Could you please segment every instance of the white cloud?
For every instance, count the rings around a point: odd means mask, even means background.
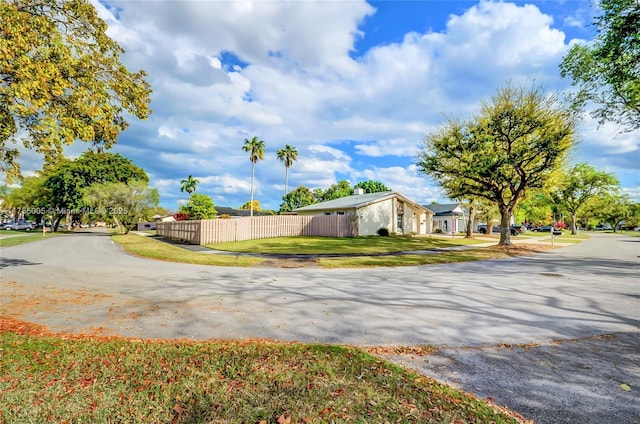
[[[284,171],[274,152],[286,143],[298,147],[299,159],[290,170],[289,186],[326,187],[346,176],[355,182],[372,176],[410,197],[426,202],[442,197],[435,188],[410,165],[425,134],[441,125],[448,116],[467,117],[508,78],[517,83],[533,78],[552,89],[565,88],[569,82],[559,80],[558,65],[569,43],[552,18],[534,5],[519,6],[506,2],[481,1],[459,15],[451,15],[442,32],[407,33],[401,42],[376,45],[357,56],[353,55],[355,39],[368,36],[365,18],[375,10],[364,1],[324,2],[216,2],[212,1],[156,2],[112,1],[110,8],[93,0],[109,27],[109,34],[128,51],[122,58],[133,71],[144,67],[153,86],[153,115],[145,122],[134,122],[121,137],[117,149],[148,170],[166,200],[179,198],[179,180],[189,174],[201,176],[202,190],[224,204],[243,204],[249,197],[250,163],[241,148],[244,139],[257,135],[266,142],[266,158],[256,166],[256,190],[264,206],[278,208],[283,189]],[[585,160],[601,160],[601,166],[637,168],[630,160],[638,151],[637,137],[626,136],[610,140],[604,131],[586,127],[580,149]],[[406,160],[406,166],[380,166],[386,156]],[[574,25],[564,15],[556,23]],[[371,163],[361,162],[369,156]]]

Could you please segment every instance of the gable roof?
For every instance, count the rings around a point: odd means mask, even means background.
[[[411,204],[414,208],[423,209],[428,212],[432,212],[428,208],[415,202],[396,192],[388,191],[387,192],[369,193],[365,194],[353,195],[331,200],[310,205],[294,209],[293,212],[306,211],[321,211],[334,210],[355,209],[360,208],[385,200],[395,197],[399,198],[406,203]]]
[[[460,204],[456,203],[452,204],[438,204],[422,205],[434,212],[435,216],[456,215],[463,214],[463,210],[460,208]]]

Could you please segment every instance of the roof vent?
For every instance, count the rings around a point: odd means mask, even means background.
[[[361,195],[365,194],[364,189],[362,188],[355,188],[354,191],[354,195]]]

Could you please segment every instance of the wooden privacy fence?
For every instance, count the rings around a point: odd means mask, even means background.
[[[157,235],[167,238],[193,244],[203,245],[207,244],[265,238],[298,236],[354,237],[358,235],[357,215],[327,215],[317,216],[281,215],[279,216],[269,216],[249,217],[234,219],[222,219],[191,221],[161,222],[157,223]]]

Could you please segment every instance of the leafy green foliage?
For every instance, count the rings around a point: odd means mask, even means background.
[[[192,177],[194,176],[190,175],[185,179],[181,180],[181,192],[185,192],[185,191],[190,194],[194,192],[199,181],[199,180],[194,178]]]
[[[253,203],[249,202],[249,201],[242,205],[239,209],[244,210],[250,210],[252,207],[254,211],[260,211],[261,209],[261,205],[259,200],[254,200]]]
[[[353,187],[354,189],[358,188],[362,188],[365,193],[376,193],[381,192],[392,191],[388,187],[381,182],[372,180],[364,181],[358,183]]]
[[[578,213],[580,209],[588,199],[613,191],[619,183],[613,174],[604,171],[600,171],[585,163],[580,163],[575,165],[563,173],[560,184],[552,193],[552,197],[556,202],[564,207],[571,215],[571,228],[572,234],[576,234],[576,225]]]
[[[506,84],[489,102],[484,102],[479,114],[469,121],[451,120],[425,138],[422,151],[418,154],[417,163],[419,170],[435,179],[443,187],[450,198],[483,198],[495,203],[501,214],[501,233],[500,244],[510,244],[510,218],[515,207],[527,189],[543,187],[552,172],[561,165],[573,142],[574,128],[574,116],[552,96],[548,96],[538,88],[527,89]]]
[[[560,65],[561,76],[572,78],[572,83],[579,90],[573,97],[574,106],[582,108],[588,103],[595,103],[597,107],[592,114],[601,124],[611,121],[619,124],[629,131],[640,129],[640,43],[640,3],[636,0],[601,0],[598,4],[602,11],[602,15],[598,16],[595,21],[598,34],[591,45],[576,45],[572,47]]]
[[[632,215],[638,211],[628,196],[624,196],[617,193],[605,193],[595,198],[592,207],[593,215],[601,222],[607,223],[611,225],[615,233],[617,225],[627,220],[632,221],[638,219]]]
[[[291,146],[287,144],[284,148],[277,150],[277,158],[282,161],[285,167],[285,196],[288,192],[288,173],[289,169],[298,158],[298,152],[296,148]]]
[[[72,214],[84,206],[84,189],[94,184],[117,183],[117,182],[126,183],[137,181],[148,183],[148,177],[145,171],[134,164],[128,159],[116,154],[105,152],[97,152],[87,151],[75,160],[65,159],[45,171],[47,178],[45,184],[46,188],[50,190],[52,195],[51,206],[59,211],[61,216],[65,214],[65,210]]]
[[[19,175],[18,152],[14,145],[19,143],[44,155],[45,160],[50,163],[61,156],[63,147],[77,140],[91,143],[102,148],[108,148],[117,142],[118,134],[127,128],[126,113],[144,120],[151,112],[149,107],[151,87],[144,79],[145,71],[131,72],[119,61],[124,49],[106,35],[107,25],[98,16],[94,7],[87,0],[43,0],[39,1],[5,0],[0,3],[0,118],[0,167],[9,178]]]
[[[193,193],[190,197],[186,205],[180,206],[180,212],[188,214],[190,220],[215,219],[217,214],[214,203],[211,197],[207,195],[197,193]]]
[[[300,186],[293,190],[286,195],[282,197],[283,202],[280,206],[279,211],[281,213],[286,212],[290,212],[295,209],[306,206],[316,203],[316,198],[312,192],[308,188],[304,186]]]
[[[352,195],[354,191],[349,182],[345,180],[342,180],[334,184],[333,184],[323,192],[322,201],[332,200]]]
[[[134,228],[138,222],[151,220],[154,210],[158,206],[159,198],[158,190],[148,187],[146,182],[135,180],[129,183],[113,182],[94,184],[83,190],[85,204],[91,207],[96,215],[111,221],[117,225],[119,232],[125,233]]]

